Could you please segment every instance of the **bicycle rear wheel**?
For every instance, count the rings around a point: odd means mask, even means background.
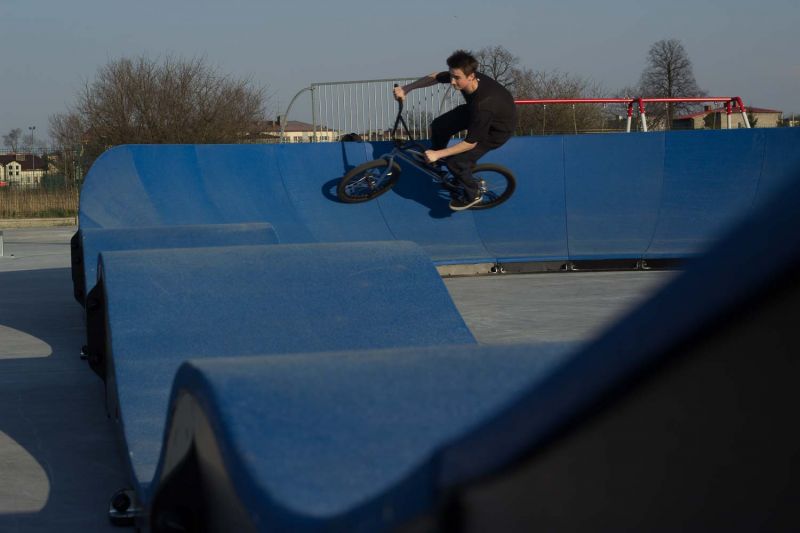
[[[364,163],[354,168],[343,177],[337,188],[337,196],[344,203],[357,203],[370,200],[386,192],[396,183],[401,171],[399,165],[393,162],[390,170],[386,172],[389,162],[385,159],[378,159]]]
[[[508,169],[502,166],[494,164],[478,164],[473,170],[473,177],[481,183],[481,190],[483,198],[480,203],[470,208],[474,210],[494,207],[506,201],[513,193],[516,187],[516,181],[512,172]]]

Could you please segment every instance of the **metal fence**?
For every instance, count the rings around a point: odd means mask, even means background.
[[[744,105],[740,97],[640,98],[589,98],[567,99],[561,98],[519,99],[515,102],[521,106],[518,134],[540,134],[627,131],[649,131],[645,108],[648,103],[670,105],[677,104],[724,103],[727,119],[727,128],[732,128],[732,115],[740,114],[743,127],[751,127]],[[285,129],[286,121],[296,101],[306,92],[310,93],[312,130],[308,136],[314,142],[338,141],[349,137],[364,140],[389,140],[395,121],[397,106],[392,94],[394,84],[403,85],[413,82],[418,78],[389,79],[315,83],[299,91],[291,101],[281,122],[280,143],[287,140]],[[430,87],[415,90],[408,94],[405,107],[405,118],[414,138],[430,138],[430,123],[439,115],[465,102],[463,96],[448,84],[436,84]],[[603,106],[599,113],[576,112],[576,104],[594,104]],[[571,116],[557,108],[572,106]],[[638,112],[637,124],[633,124],[634,112]]]
[[[80,186],[82,182],[84,164],[82,151],[59,148],[47,148],[27,149],[23,147],[17,150],[0,149],[0,219],[46,217],[64,217],[75,216],[78,211]]]
[[[418,78],[389,79],[315,83],[297,93],[288,106],[282,124],[284,125],[297,99],[306,92],[310,92],[312,116],[313,141],[337,141],[347,134],[356,135],[363,140],[389,140],[397,112],[397,104],[393,97],[394,84],[403,85],[411,83]],[[437,84],[430,87],[418,89],[408,94],[405,105],[405,119],[414,138],[428,138],[430,133],[430,123],[439,115],[463,103],[463,96],[448,84]],[[281,139],[286,137],[282,126]]]

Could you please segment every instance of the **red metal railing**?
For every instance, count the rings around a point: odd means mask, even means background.
[[[746,127],[750,129],[750,124],[746,114],[746,109],[741,98],[737,97],[686,97],[664,98],[589,98],[567,99],[521,99],[514,101],[519,105],[545,105],[606,104],[627,104],[627,132],[631,132],[631,123],[634,111],[634,104],[638,104],[638,109],[642,125],[642,130],[647,132],[646,109],[646,103],[698,103],[721,102],[725,104],[729,130],[731,126],[731,116],[735,107],[736,112],[740,112]]]

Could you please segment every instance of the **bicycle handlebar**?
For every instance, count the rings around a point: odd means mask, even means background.
[[[404,99],[398,99],[399,111],[399,113],[402,113],[404,105]],[[397,88],[401,86],[400,85],[395,83],[393,88]]]
[[[404,99],[398,99],[398,112],[397,116],[392,132],[392,138],[397,144],[396,134],[398,126],[402,125],[409,140],[413,140],[413,137],[405,121],[402,116],[403,111],[404,107]],[[395,88],[399,87],[398,83],[393,85]]]

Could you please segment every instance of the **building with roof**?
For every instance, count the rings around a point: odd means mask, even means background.
[[[39,186],[48,166],[47,162],[41,157],[34,154],[16,153],[0,154],[0,182],[10,185],[33,187]]]
[[[283,142],[288,143],[293,143],[314,142],[314,125],[299,121],[287,121],[284,127]],[[258,132],[248,134],[247,137],[251,142],[262,143],[276,143],[281,142],[281,126],[279,120],[273,121],[266,121],[262,127]],[[331,142],[339,140],[339,134],[335,131],[323,126],[318,126],[316,130],[316,142]]]
[[[673,118],[672,129],[676,130],[685,129],[728,129],[726,111],[724,107],[705,106],[703,111]],[[781,121],[782,111],[763,108],[751,107],[746,109],[752,127],[777,127]],[[739,107],[735,105],[732,109],[731,122],[731,128],[742,128],[746,126]]]

